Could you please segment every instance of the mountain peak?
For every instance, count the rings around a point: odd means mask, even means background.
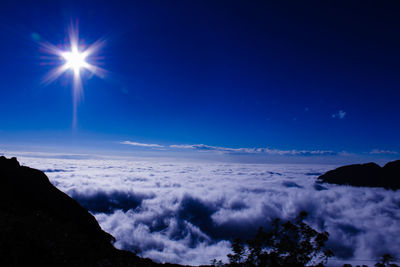
[[[329,171],[322,175],[317,179],[323,182],[342,185],[346,185],[366,187],[382,187],[395,190],[400,189],[400,160],[387,163],[384,167],[381,167],[375,163],[372,162],[364,164],[356,164],[344,166]]]

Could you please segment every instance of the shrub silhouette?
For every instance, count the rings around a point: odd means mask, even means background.
[[[395,260],[395,259],[392,255],[388,254],[384,254],[381,258],[380,262],[377,263],[373,266],[378,267],[399,267],[399,265],[390,262]]]
[[[260,227],[254,239],[249,240],[244,243],[239,239],[234,240],[232,246],[232,254],[227,254],[230,263],[225,266],[266,266],[271,267],[290,266],[294,267],[311,266],[316,266],[320,267],[327,263],[328,258],[334,256],[332,251],[324,248],[325,243],[328,239],[328,232],[318,232],[302,221],[307,217],[307,213],[303,211],[298,216],[294,222],[283,222],[279,219],[273,220],[273,229],[267,233]]]
[[[389,254],[383,254],[379,262],[378,262],[373,266],[378,267],[399,267],[399,265],[390,262],[397,260],[391,255]],[[341,267],[353,267],[351,264],[345,264]],[[363,266],[357,265],[355,267],[369,267],[366,265],[361,265]]]

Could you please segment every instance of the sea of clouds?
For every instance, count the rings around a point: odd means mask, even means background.
[[[330,165],[280,164],[249,164],[156,159],[61,157],[33,157],[28,154],[18,158],[22,164],[44,171],[55,186],[79,202],[95,216],[102,228],[116,238],[116,247],[132,251],[159,262],[169,262],[194,265],[207,264],[213,259],[227,261],[226,255],[230,252],[230,240],[236,237],[251,238],[259,226],[269,228],[270,223],[274,218],[293,219],[300,211],[305,210],[310,214],[306,222],[318,230],[328,231],[330,235],[328,245],[335,253],[336,257],[329,262],[333,266],[338,266],[344,262],[373,265],[374,261],[385,252],[397,256],[400,249],[400,192],[387,190],[380,188],[361,188],[315,183],[317,176],[337,166]]]

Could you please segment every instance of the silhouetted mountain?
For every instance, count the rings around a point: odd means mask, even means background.
[[[358,164],[344,166],[327,172],[319,177],[317,178],[323,182],[336,184],[343,185],[362,186],[367,187],[382,187],[395,190],[400,188],[400,160],[387,163],[383,168],[374,163]]]
[[[161,265],[168,266],[179,266],[171,264],[157,264],[148,259],[143,259],[129,252],[116,249],[112,244],[115,238],[102,230],[94,217],[75,201],[52,185],[45,174],[41,171],[20,165],[16,158],[8,159],[0,156],[0,266],[157,266]]]

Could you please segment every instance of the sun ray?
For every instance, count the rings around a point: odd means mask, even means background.
[[[50,43],[42,43],[41,46],[46,52],[55,56],[55,58],[52,63],[59,65],[47,73],[41,83],[48,84],[53,82],[66,72],[71,71],[73,76],[72,81],[73,114],[73,126],[76,127],[77,117],[77,107],[83,95],[82,74],[84,71],[88,71],[93,74],[101,78],[105,77],[107,71],[99,66],[98,57],[94,56],[103,48],[105,41],[100,39],[90,45],[86,45],[79,40],[79,34],[78,27],[71,24],[68,30],[68,44],[61,46],[56,46]]]

